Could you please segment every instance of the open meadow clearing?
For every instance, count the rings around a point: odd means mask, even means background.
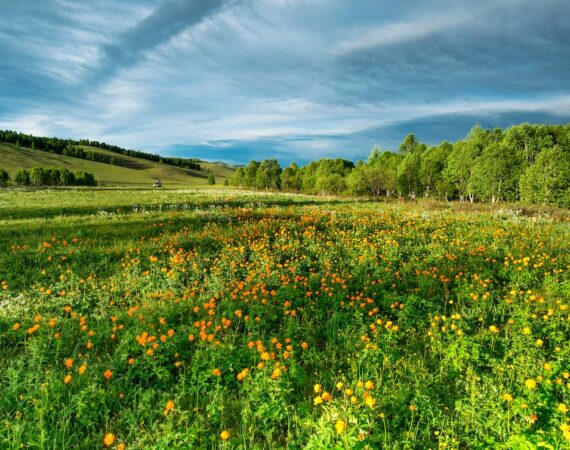
[[[33,192],[0,191],[0,449],[93,448],[136,449],[212,448],[235,449],[374,449],[537,448],[561,449],[570,447],[570,222],[567,212],[530,211],[529,215],[502,206],[411,202],[376,202],[279,194],[255,194],[226,190],[162,191],[48,190]]]

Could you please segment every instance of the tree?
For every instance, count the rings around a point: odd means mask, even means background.
[[[208,180],[207,180],[209,185],[215,185],[216,183],[216,182],[215,178],[213,174],[211,174],[208,176]]]
[[[479,157],[475,160],[468,185],[479,200],[495,202],[499,200],[515,200],[518,192],[518,156],[510,152],[503,143],[490,143],[483,151]]]
[[[10,179],[8,172],[2,169],[0,169],[0,187],[4,187],[7,186],[8,182]]]
[[[280,177],[281,175],[281,167],[276,159],[268,159],[261,162],[256,172],[256,181],[255,186],[258,188],[267,190],[272,189],[279,189],[281,181]]]
[[[398,166],[402,158],[400,155],[390,152],[383,152],[376,146],[372,150],[369,156],[366,165],[360,161],[356,168],[352,171],[348,178],[348,184],[352,192],[358,194],[364,194],[378,196],[383,193],[387,196],[391,196],[393,192],[397,189],[397,174]]]
[[[243,176],[245,186],[251,188],[256,188],[257,171],[261,163],[252,159],[244,168],[244,178]]]
[[[232,178],[232,184],[236,186],[241,187],[244,185],[245,179],[245,173],[243,168],[239,167],[234,174]]]
[[[30,184],[37,187],[43,185],[45,180],[45,177],[43,168],[35,167],[31,169],[30,174]]]
[[[418,150],[411,152],[407,152],[399,165],[397,177],[400,193],[409,197],[414,198],[422,193],[423,190],[420,178],[421,160],[421,154]]]
[[[417,140],[414,135],[410,133],[406,137],[402,142],[399,147],[399,151],[400,153],[405,155],[413,152],[418,149],[418,148],[420,144]]]
[[[30,175],[28,171],[24,169],[22,170],[21,170],[16,173],[15,180],[18,185],[25,186],[29,186],[30,184]]]
[[[293,161],[288,168],[284,169],[281,175],[281,185],[282,189],[290,191],[296,191],[301,190],[302,186],[302,181],[300,177],[300,172],[298,166]]]
[[[75,184],[76,182],[75,176],[72,172],[67,169],[62,169],[60,173],[60,184],[64,186],[70,186]]]
[[[447,165],[443,172],[443,178],[448,185],[453,186],[458,193],[460,201],[463,201],[468,198],[474,202],[474,192],[470,189],[469,180],[470,180],[473,163],[480,154],[482,149],[473,143],[468,141],[460,141],[454,144],[453,149],[447,159]]]
[[[447,164],[447,159],[452,150],[452,145],[447,142],[444,142],[436,147],[431,147],[425,150],[421,156],[420,175],[420,182],[423,187],[425,198],[436,191],[436,186],[442,187],[441,181],[443,177],[443,172]]]
[[[563,207],[570,207],[570,152],[563,150],[559,145],[552,148],[545,149],[537,155],[535,164],[528,167],[521,178],[520,183],[520,188],[522,200],[529,203],[540,203],[556,205]]]

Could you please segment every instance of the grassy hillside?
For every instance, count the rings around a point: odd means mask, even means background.
[[[97,153],[110,154],[119,160],[120,166],[111,165],[27,148],[17,148],[13,145],[0,143],[0,168],[7,170],[13,179],[18,170],[39,167],[49,168],[54,167],[62,167],[74,171],[83,171],[92,172],[101,186],[150,187],[155,178],[161,178],[164,188],[206,185],[208,174],[194,170],[190,170],[114,153],[109,151],[93,147],[83,147],[84,149]],[[225,165],[214,163],[204,163],[203,166],[213,171],[217,184],[221,184],[233,174],[233,170]]]

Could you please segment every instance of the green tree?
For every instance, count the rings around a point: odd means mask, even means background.
[[[501,143],[490,143],[483,151],[479,157],[475,160],[468,184],[470,189],[479,200],[495,202],[501,200],[515,200],[518,192],[518,167],[519,161],[516,154],[511,153],[505,145]]]
[[[268,159],[261,162],[256,172],[256,187],[258,188],[267,190],[272,189],[279,189],[281,181],[281,167],[276,159]]]
[[[257,179],[257,171],[261,163],[252,159],[244,168],[244,176],[243,178],[245,186],[251,188],[255,188]]]
[[[410,152],[406,152],[404,157],[398,167],[398,175],[397,173],[398,186],[400,193],[411,198],[421,195],[423,191],[423,187],[421,183],[420,173],[422,160],[421,157],[421,152],[417,151]]]
[[[452,145],[447,142],[444,142],[438,146],[427,148],[421,156],[421,161],[419,177],[424,191],[424,196],[427,197],[437,192],[438,188],[442,189],[443,172],[447,164],[447,159],[452,150]]]
[[[399,151],[400,153],[405,155],[411,153],[415,151],[419,148],[420,144],[420,142],[416,139],[414,135],[410,133],[405,138],[402,142],[399,147]]]
[[[60,184],[65,186],[69,186],[74,185],[76,181],[74,173],[65,168],[61,170],[60,177]]]
[[[559,146],[555,146],[552,148],[545,149],[539,153],[534,164],[528,167],[521,178],[520,183],[521,196],[523,201],[531,203],[540,203],[556,205],[563,207],[570,207],[570,151],[564,150]]]
[[[240,167],[235,171],[235,172],[232,178],[232,179],[231,183],[235,186],[240,187],[244,186],[245,182],[245,175],[244,168]]]
[[[2,169],[0,169],[0,187],[4,187],[7,186],[8,182],[10,179],[8,172]]]
[[[482,149],[473,142],[467,140],[455,143],[452,150],[447,159],[447,164],[443,172],[443,177],[445,181],[449,186],[453,186],[457,192],[460,200],[463,201],[468,198],[474,202],[474,193],[469,184],[473,163],[481,153]]]
[[[383,152],[376,146],[372,150],[365,164],[360,161],[356,168],[352,171],[348,178],[348,182],[351,192],[358,194],[363,194],[377,196],[384,194],[390,197],[397,188],[397,176],[398,166],[403,156],[390,152]]]
[[[44,169],[39,167],[35,167],[30,170],[30,183],[32,186],[36,186],[36,187],[44,185],[45,178]]]
[[[289,191],[299,191],[302,187],[302,180],[301,180],[299,168],[296,163],[292,162],[288,167],[284,169],[281,175],[281,185],[282,189]]]
[[[211,174],[209,175],[207,180],[209,185],[215,185],[216,183],[216,182],[215,178],[213,174]]]
[[[30,173],[26,170],[24,169],[17,172],[15,177],[15,181],[18,185],[25,186],[29,186],[30,184]]]

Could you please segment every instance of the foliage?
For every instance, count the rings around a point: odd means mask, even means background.
[[[65,168],[48,168],[34,167],[29,171],[24,169],[17,172],[15,178],[16,184],[22,186],[32,186],[36,187],[47,186],[96,186],[97,182],[93,174],[81,171],[74,173]]]
[[[374,147],[365,162],[360,161],[355,165],[348,160],[327,158],[311,162],[300,169],[294,162],[282,172],[278,180],[276,174],[282,170],[274,159],[260,162],[252,161],[244,168],[238,168],[231,182],[236,186],[258,189],[282,190],[312,194],[351,194],[376,197],[383,196],[389,197],[397,193],[399,197],[428,197],[447,200],[453,199],[488,202],[506,201],[510,202],[522,200],[527,203],[541,203],[567,207],[570,188],[567,169],[570,152],[570,126],[521,124],[505,130],[498,129],[490,130],[476,126],[471,129],[466,139],[452,144],[445,141],[436,146],[429,146],[418,141],[414,134],[409,134],[400,145],[398,153],[384,151],[378,146]],[[267,164],[271,164],[273,176],[270,183],[265,171],[257,177],[258,169]]]
[[[239,193],[222,190],[208,192],[122,191],[0,191],[0,379],[0,448],[15,448],[277,448],[387,448],[567,448],[570,442],[570,289],[570,222],[550,215],[528,217],[516,211],[495,209],[490,205],[411,203],[325,200],[301,195]]]

